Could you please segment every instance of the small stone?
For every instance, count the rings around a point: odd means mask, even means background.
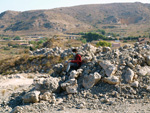
[[[69,75],[70,80],[72,78],[77,78],[79,74],[76,70],[74,70],[70,72],[70,77]]]
[[[84,108],[84,105],[83,104],[79,104],[77,107],[77,108],[82,109]]]
[[[14,108],[10,113],[22,113],[22,108],[19,106],[18,106]]]
[[[52,93],[50,92],[46,92],[42,95],[40,95],[40,99],[47,101],[51,100],[52,98]]]
[[[111,105],[115,105],[115,102],[113,101],[109,101],[110,106]]]
[[[24,95],[23,98],[23,102],[26,103],[37,103],[39,101],[39,97],[40,91],[34,91],[30,92]]]
[[[147,55],[146,62],[149,67],[150,65],[150,54],[148,57]]]
[[[112,94],[113,96],[118,97],[119,97],[119,93],[117,91],[113,91]]]
[[[133,81],[135,82],[131,83],[131,86],[137,88],[139,84],[139,82],[137,81]]]
[[[63,105],[60,109],[61,110],[65,110],[66,109]]]
[[[150,93],[150,86],[146,86],[147,91],[149,91]]]
[[[94,94],[94,98],[97,99],[98,99],[98,96]]]
[[[68,86],[67,85],[66,90],[68,94],[73,94],[78,92],[77,89],[78,86]]]
[[[61,98],[57,98],[56,100],[56,104],[60,104],[63,103],[63,99]]]
[[[103,97],[103,94],[100,93],[99,96],[102,97]]]
[[[118,77],[114,76],[109,76],[111,77],[106,77],[102,80],[105,82],[109,84],[111,84],[115,85],[119,83],[120,81]]]
[[[132,100],[132,101],[129,102],[132,104],[136,103]]]

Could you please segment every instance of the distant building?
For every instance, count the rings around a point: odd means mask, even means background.
[[[72,35],[68,36],[67,35],[66,39],[77,39],[81,36],[77,36]]]
[[[149,42],[150,40],[149,38],[139,38],[138,41],[140,44]]]

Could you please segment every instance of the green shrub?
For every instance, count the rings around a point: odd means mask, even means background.
[[[83,39],[82,37],[81,42],[83,43],[87,43],[86,39]]]
[[[111,43],[110,43],[106,41],[99,41],[96,45],[98,46],[102,46],[105,47],[103,46],[107,47],[111,47]]]
[[[3,40],[10,40],[10,37],[4,37]]]
[[[22,39],[18,36],[17,36],[12,40],[20,40]]]
[[[4,50],[10,50],[10,48],[8,47],[4,47]]]

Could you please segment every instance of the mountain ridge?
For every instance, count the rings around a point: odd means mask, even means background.
[[[145,31],[150,28],[148,25],[150,22],[149,17],[150,19],[150,4],[145,4],[137,2],[135,3],[121,3],[103,4],[81,5],[80,6],[66,7],[50,9],[42,10],[44,9],[38,10],[34,10],[19,12],[21,11],[11,11],[9,10],[1,13],[0,16],[0,33],[3,34],[24,34],[22,35],[31,34],[38,34],[38,33],[42,34],[63,33],[68,33],[87,32],[96,29],[105,29],[112,32],[116,32],[117,30],[122,29],[121,27],[124,25],[130,26],[133,25],[135,26],[132,29],[139,25],[139,26],[143,27],[146,26],[143,30]],[[128,28],[124,27],[123,28],[123,29],[127,29],[125,32],[131,31]],[[141,28],[134,31],[136,32],[141,29]],[[112,28],[110,27],[113,26]]]

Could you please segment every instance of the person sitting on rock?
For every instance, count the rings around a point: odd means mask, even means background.
[[[81,66],[82,60],[81,55],[77,53],[77,49],[72,49],[73,54],[74,56],[74,60],[70,60],[69,59],[68,64],[66,72],[68,73],[71,67],[73,67],[77,69],[78,68]]]

